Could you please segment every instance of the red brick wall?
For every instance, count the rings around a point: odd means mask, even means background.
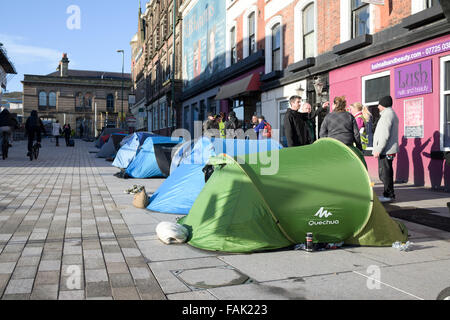
[[[317,39],[318,51],[317,51],[319,55],[325,52],[332,50],[333,46],[334,46],[340,43],[340,5],[339,1],[318,0],[316,1],[317,9]]]

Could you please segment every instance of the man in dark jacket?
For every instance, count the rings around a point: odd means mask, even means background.
[[[28,152],[27,156],[30,156],[32,150],[33,144],[35,138],[39,145],[41,142],[41,132],[45,133],[45,127],[40,119],[36,110],[32,110],[30,117],[27,120],[25,126],[26,131],[28,138]]]
[[[203,135],[210,137],[219,137],[220,135],[219,133],[218,135],[219,125],[213,113],[209,112],[211,113],[208,113],[208,119],[203,122]]]
[[[287,110],[284,119],[284,129],[288,147],[294,147],[306,145],[313,143],[309,128],[306,122],[309,118],[309,114],[307,112],[301,113],[299,112],[301,105],[303,99],[299,96],[294,96],[290,98],[290,106]]]

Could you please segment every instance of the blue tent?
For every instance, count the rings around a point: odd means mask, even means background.
[[[183,141],[182,139],[178,138],[165,137],[161,136],[147,138],[144,143],[139,149],[138,153],[125,172],[128,177],[135,178],[142,178],[140,179],[155,177],[168,177],[171,161],[171,155],[172,149]]]
[[[239,156],[274,150],[283,148],[280,144],[274,140],[260,140],[222,139],[211,139],[204,137],[191,144],[185,144],[177,151],[172,162],[175,167],[171,174],[151,197],[149,206],[146,208],[153,211],[176,214],[188,214],[193,204],[203,188],[205,184],[205,176],[202,170],[207,163],[210,157],[219,155],[225,153],[231,156]]]
[[[117,153],[114,161],[112,165],[116,167],[124,169],[128,167],[130,163],[134,160],[139,148],[145,141],[148,137],[152,136],[156,136],[155,134],[146,132],[139,132],[134,134],[129,138],[127,137],[126,143],[121,147]]]

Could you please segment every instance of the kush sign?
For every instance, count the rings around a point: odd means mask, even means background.
[[[423,61],[405,66],[401,67],[395,69],[395,96],[397,99],[407,97],[425,94],[433,92],[432,77],[432,63],[431,59],[429,60]]]

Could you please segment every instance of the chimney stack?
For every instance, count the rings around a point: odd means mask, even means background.
[[[60,66],[59,68],[60,72],[60,76],[63,77],[67,77],[68,75],[68,66],[70,61],[69,60],[67,56],[67,53],[63,53],[63,56],[61,61],[60,62]]]

